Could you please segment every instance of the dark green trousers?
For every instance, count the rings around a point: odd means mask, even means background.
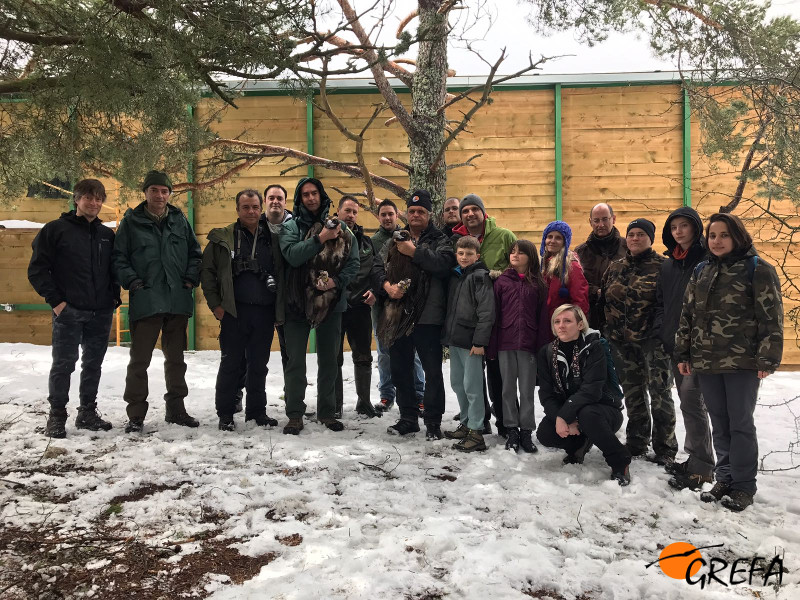
[[[131,341],[129,365],[127,369],[126,384],[123,397],[127,403],[127,415],[130,420],[144,421],[149,406],[147,399],[149,391],[147,370],[150,364],[153,352],[160,334],[162,350],[164,355],[164,368],[166,388],[165,401],[167,419],[185,413],[184,398],[189,394],[185,376],[187,367],[184,358],[184,352],[187,346],[187,332],[188,316],[175,314],[159,314],[137,320],[131,323],[130,332]]]
[[[341,313],[331,313],[315,330],[318,368],[317,381],[317,418],[322,419],[333,418],[336,405],[335,385],[338,372],[338,356],[341,343]],[[310,331],[310,326],[307,320],[287,319],[284,325],[284,330],[288,360],[284,373],[286,414],[289,418],[302,418],[306,410],[305,395],[307,383],[306,372],[306,353]]]

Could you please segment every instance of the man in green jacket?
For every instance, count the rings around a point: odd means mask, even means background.
[[[118,228],[112,258],[115,275],[122,287],[130,291],[129,310],[131,345],[124,395],[129,420],[125,429],[127,433],[141,432],[148,407],[148,381],[147,372],[159,334],[165,359],[164,366],[167,391],[165,395],[166,422],[196,428],[200,423],[186,412],[184,400],[188,393],[184,355],[187,341],[186,328],[193,311],[192,289],[199,284],[201,250],[193,231],[180,209],[168,203],[173,185],[165,172],[151,171],[146,175],[142,188],[146,200],[134,208],[127,210]]]
[[[475,194],[468,194],[461,200],[459,208],[462,224],[453,228],[451,237],[453,244],[462,236],[471,235],[477,238],[480,244],[480,258],[489,270],[493,280],[509,267],[509,252],[517,238],[512,231],[497,226],[494,218],[487,215],[482,199]],[[498,359],[490,360],[486,359],[486,382],[488,386],[488,397],[485,401],[485,434],[491,433],[490,415],[494,412],[499,435],[505,437],[506,430],[503,424],[502,405],[502,380]],[[493,408],[489,409],[489,399]]]
[[[221,359],[216,384],[215,400],[220,430],[233,431],[235,426],[233,417],[243,376],[247,393],[245,421],[253,421],[260,426],[275,426],[279,423],[266,414],[267,401],[265,387],[275,322],[283,322],[283,262],[277,234],[271,232],[263,213],[263,198],[257,190],[245,189],[236,195],[237,221],[223,228],[212,229],[208,235],[209,242],[203,253],[201,284],[209,308],[220,323],[220,341]]]
[[[333,431],[341,431],[345,426],[334,417],[336,406],[335,384],[337,376],[342,314],[347,308],[347,287],[358,271],[360,263],[358,248],[353,235],[344,223],[331,221],[328,217],[331,201],[319,179],[304,178],[299,181],[294,194],[293,219],[284,223],[280,239],[281,252],[287,263],[287,292],[285,332],[288,360],[284,374],[285,386],[286,413],[290,420],[283,430],[285,434],[298,435],[304,426],[306,375],[306,350],[312,323],[316,330],[318,372],[317,420]],[[322,320],[320,306],[326,311]]]

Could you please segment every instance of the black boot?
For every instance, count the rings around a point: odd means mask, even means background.
[[[100,415],[95,406],[86,405],[79,408],[75,423],[77,429],[85,429],[93,431],[107,431],[112,429],[112,424],[109,422],[101,418]]]
[[[629,465],[625,465],[623,468],[612,469],[611,475],[610,479],[616,480],[621,487],[629,486],[631,479],[629,468]]]
[[[254,415],[246,416],[246,422],[250,421],[254,421],[257,426],[264,427],[274,427],[278,425],[278,421],[275,419],[270,417],[265,413],[261,413]]]
[[[520,431],[520,445],[524,452],[529,453],[534,453],[538,452],[537,446],[533,443],[532,438],[532,430],[522,429]]]
[[[67,418],[66,411],[55,411],[51,410],[47,422],[45,433],[46,436],[52,438],[61,439],[66,438],[66,433],[65,426]]]
[[[439,440],[443,439],[443,435],[439,424],[426,424],[426,440],[431,441]]]
[[[235,431],[236,428],[234,420],[233,415],[222,415],[219,418],[218,430],[223,431]]]
[[[520,438],[519,431],[516,427],[507,428],[507,438],[505,446],[505,450],[511,450],[515,452],[519,451],[520,445]]]
[[[128,421],[125,427],[125,433],[141,433],[143,430],[143,420],[133,419]]]
[[[393,425],[387,428],[387,433],[391,434],[404,436],[410,434],[415,433],[420,431],[419,425],[417,420],[401,419]]]
[[[191,428],[195,428],[199,427],[199,421],[191,416],[186,412],[165,416],[165,422]]]

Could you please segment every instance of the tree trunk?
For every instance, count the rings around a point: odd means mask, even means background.
[[[410,191],[421,188],[429,191],[432,197],[435,215],[439,212],[446,196],[446,160],[441,160],[435,169],[431,169],[444,139],[445,125],[445,115],[438,110],[444,104],[446,93],[447,61],[447,15],[436,14],[441,2],[437,0],[419,0],[419,36],[425,40],[420,43],[416,69],[413,77],[412,100],[412,118],[415,130],[409,137],[410,163]]]

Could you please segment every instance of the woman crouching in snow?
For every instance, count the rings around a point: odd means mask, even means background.
[[[599,332],[590,329],[582,308],[566,303],[555,310],[550,324],[556,339],[542,348],[538,355],[539,396],[546,415],[537,428],[537,437],[543,446],[566,449],[565,464],[581,464],[592,445],[596,445],[602,452],[607,464],[612,468],[611,477],[624,487],[630,483],[629,467],[631,455],[615,434],[622,424],[622,393],[609,359],[610,355]]]

